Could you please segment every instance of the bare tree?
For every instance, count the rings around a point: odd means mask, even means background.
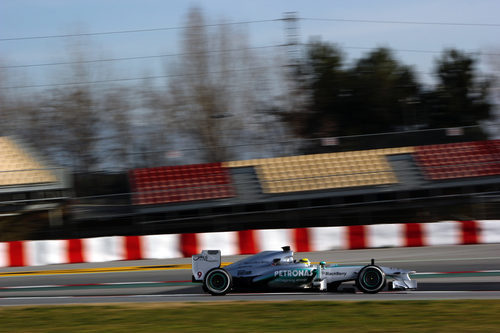
[[[0,136],[8,135],[9,133],[10,124],[12,116],[11,103],[6,87],[8,86],[7,72],[3,69],[0,69],[0,87],[3,87],[0,90]]]
[[[133,167],[133,154],[134,140],[132,116],[133,103],[130,99],[135,93],[135,89],[130,87],[120,87],[117,86],[109,88],[97,96],[99,99],[97,103],[100,138],[97,149],[100,156],[99,168],[109,169],[126,170]]]
[[[52,115],[53,139],[54,146],[58,147],[59,154],[65,160],[70,161],[75,170],[82,171],[90,171],[106,169],[121,170],[126,170],[133,166],[134,135],[133,128],[133,110],[138,106],[134,101],[137,97],[136,87],[108,82],[104,84],[91,82],[117,78],[116,74],[109,62],[90,62],[86,60],[98,58],[96,46],[88,41],[81,41],[68,46],[68,54],[71,64],[58,76],[58,80],[79,83],[65,86],[52,90],[46,105]]]
[[[94,84],[114,76],[109,62],[95,62],[97,48],[89,42],[81,39],[67,48],[67,64],[48,74],[47,79],[55,78],[56,87],[37,92],[28,90],[11,95],[0,94],[0,136],[14,129],[40,150],[50,155],[55,162],[82,172],[113,168],[125,170],[131,167],[207,161],[219,161],[270,156],[273,150],[266,145],[258,145],[263,142],[280,141],[280,128],[273,123],[274,119],[267,111],[276,108],[278,91],[274,88],[280,85],[280,64],[272,68],[269,63],[275,64],[256,55],[250,46],[247,33],[242,28],[224,24],[209,26],[201,10],[193,7],[188,14],[187,27],[182,36],[182,55],[177,62],[166,64],[168,80],[164,88],[154,87],[156,82],[145,80],[140,87],[114,84]],[[199,151],[191,150],[176,161],[171,160],[168,151],[196,147]],[[5,81],[1,72],[0,81]]]
[[[139,89],[139,106],[136,113],[136,117],[140,120],[135,122],[140,124],[135,131],[140,138],[135,142],[136,149],[135,156],[139,156],[140,166],[158,166],[167,164],[167,152],[170,148],[171,135],[174,129],[173,122],[171,118],[172,115],[169,100],[162,89],[155,88],[152,79],[145,79]],[[146,141],[143,139],[147,137]]]
[[[266,85],[270,82],[268,71],[262,69],[262,63],[252,52],[246,33],[228,25],[220,24],[209,28],[201,9],[193,8],[188,12],[187,27],[184,33],[182,42],[183,58],[168,68],[172,69],[174,78],[169,82],[168,97],[168,108],[178,130],[195,138],[204,151],[203,161],[223,161],[241,157],[241,149],[231,149],[227,147],[247,142],[250,137],[259,137],[251,127],[260,123],[260,116],[258,112],[272,93],[272,89],[266,89]]]
[[[45,141],[45,136],[38,130],[32,130],[41,127],[45,124],[44,113],[36,111],[36,101],[40,98],[39,94],[36,90],[19,88],[28,85],[24,80],[23,75],[15,72],[9,73],[7,68],[0,71],[0,105],[0,135],[12,135],[24,138],[30,142],[36,143],[35,147],[41,147]]]

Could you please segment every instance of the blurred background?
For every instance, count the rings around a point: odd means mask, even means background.
[[[320,0],[312,6],[296,1],[237,3],[226,1],[197,2],[129,1],[92,1],[7,1],[0,3],[0,241],[114,235],[199,232],[254,229],[457,220],[498,219],[500,205],[500,159],[498,97],[499,60],[497,2],[427,1],[407,5],[396,1],[341,3]]]

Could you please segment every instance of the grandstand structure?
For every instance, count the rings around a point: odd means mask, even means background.
[[[438,221],[499,218],[481,215],[484,207],[500,203],[500,140],[473,141],[319,153],[292,156],[185,165],[159,166],[129,170],[127,174],[111,175],[73,175],[76,184],[84,184],[85,189],[102,191],[95,195],[72,187],[73,181],[68,171],[53,166],[22,141],[11,137],[0,137],[0,216],[20,215],[34,211],[49,211],[50,227],[57,226],[59,234],[50,231],[51,237],[68,238],[112,235],[230,231],[253,229],[292,228]],[[117,185],[121,188],[120,193],[109,192]],[[63,221],[62,208],[70,212]]]
[[[42,158],[31,148],[18,138],[10,137],[0,137],[0,217],[16,216],[35,211],[47,211],[51,225],[57,225],[62,223],[61,213],[63,204],[70,196],[71,182],[68,173],[62,168],[55,167],[46,160]]]
[[[136,169],[129,172],[133,222],[142,226],[135,232],[187,232],[194,227],[196,231],[241,230],[247,228],[282,228],[332,225],[415,222],[466,218],[467,210],[473,206],[481,206],[487,198],[498,198],[500,193],[500,140],[495,140],[339,152],[246,160],[216,163]]]
[[[137,194],[133,198],[134,204],[140,205],[163,204],[196,200],[203,200],[225,198],[234,196],[234,189],[231,184],[230,175],[227,168],[223,168],[221,163],[204,164],[181,166],[173,166],[137,169],[133,170],[131,176]]]

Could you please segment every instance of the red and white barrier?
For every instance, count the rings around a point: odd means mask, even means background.
[[[220,249],[223,255],[250,254],[265,250],[276,250],[285,245],[290,245],[295,252],[321,251],[335,249],[357,249],[387,247],[407,247],[436,245],[500,243],[500,220],[491,221],[453,221],[429,223],[390,224],[287,229],[253,230],[191,234],[173,234],[138,236],[119,236],[63,240],[17,241],[0,243],[0,267],[19,266],[30,266],[67,263],[100,262],[123,260],[160,259],[187,257],[200,252],[203,249]]]

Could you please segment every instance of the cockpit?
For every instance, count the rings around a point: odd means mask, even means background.
[[[277,258],[273,259],[272,265],[282,265],[291,264],[295,263],[295,261],[293,257],[293,255],[289,255],[291,256],[285,256],[281,258]]]

